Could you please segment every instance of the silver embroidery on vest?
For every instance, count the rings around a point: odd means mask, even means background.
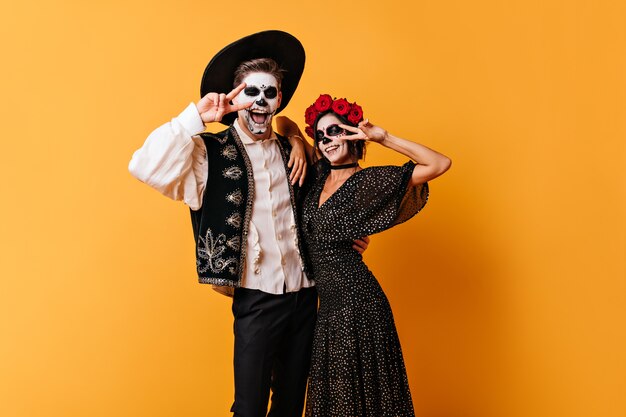
[[[243,199],[243,195],[241,190],[237,189],[236,191],[230,193],[226,195],[226,200],[238,206],[242,203]]]
[[[222,151],[222,155],[226,158],[230,160],[235,160],[237,156],[237,151],[235,146],[233,145],[228,145],[224,147]]]
[[[228,138],[225,134],[223,137],[217,136],[216,137],[216,138],[221,145],[225,144],[227,142]]]
[[[241,214],[237,212],[233,212],[226,220],[227,224],[235,228],[240,229],[242,217],[241,219]]]
[[[231,238],[226,241],[226,245],[230,248],[236,251],[239,251],[240,247],[240,237],[238,236],[236,236]]]
[[[247,251],[247,238],[255,193],[253,171],[251,162],[244,145],[239,137],[235,128],[231,125],[229,132],[239,153],[243,159],[248,183],[247,194],[245,201],[244,216],[242,223],[242,234],[241,247],[239,257],[239,275],[237,285],[240,285],[243,272],[247,261],[246,257]]]
[[[209,270],[214,273],[219,273],[228,267],[229,272],[234,275],[237,268],[237,262],[236,258],[232,257],[225,259],[221,257],[226,249],[226,245],[224,245],[226,238],[225,234],[219,234],[215,239],[211,230],[208,229],[204,238],[200,235],[199,239],[200,241],[198,247],[198,272],[203,273]],[[205,265],[201,266],[201,259],[206,261]]]
[[[243,173],[242,169],[240,167],[236,166],[232,166],[225,169],[224,168],[223,175],[224,177],[229,179],[236,180],[240,179]]]

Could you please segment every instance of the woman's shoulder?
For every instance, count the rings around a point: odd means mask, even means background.
[[[415,165],[414,161],[409,161],[402,165],[378,165],[374,166],[366,167],[354,174],[355,175],[359,174],[359,181],[371,181],[380,178],[385,178],[391,176],[395,176],[400,175],[404,172],[412,171]]]

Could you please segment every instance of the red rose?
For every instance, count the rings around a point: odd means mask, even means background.
[[[311,126],[307,126],[305,129],[305,133],[310,137],[313,139],[315,138],[314,133],[314,132]]]
[[[314,104],[315,108],[318,112],[321,112],[329,110],[333,101],[331,96],[327,94],[323,94],[318,97]]]
[[[361,106],[360,106],[355,103],[351,106],[351,107],[347,117],[347,119],[350,123],[357,124],[362,120],[363,116],[363,112]]]
[[[343,116],[347,115],[350,110],[350,106],[349,102],[345,99],[338,99],[333,102],[332,107],[333,112],[341,116]]]
[[[318,114],[318,112],[315,107],[315,105],[311,105],[306,109],[305,114],[305,123],[308,125],[312,125],[315,121]]]

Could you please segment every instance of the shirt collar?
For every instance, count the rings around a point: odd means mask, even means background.
[[[269,139],[261,140],[255,140],[250,137],[240,126],[238,118],[236,120],[235,118],[234,126],[243,144],[248,144],[261,143],[267,140],[275,140],[278,138],[277,137],[274,131],[272,129],[272,134]]]

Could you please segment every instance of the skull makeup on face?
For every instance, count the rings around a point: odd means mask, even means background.
[[[246,84],[246,88],[240,92],[236,99],[240,103],[254,102],[251,107],[239,111],[239,115],[243,117],[250,132],[257,135],[265,133],[271,125],[272,118],[279,106],[281,97],[278,87],[277,79],[271,74],[260,72],[255,72],[247,75],[243,80]]]

